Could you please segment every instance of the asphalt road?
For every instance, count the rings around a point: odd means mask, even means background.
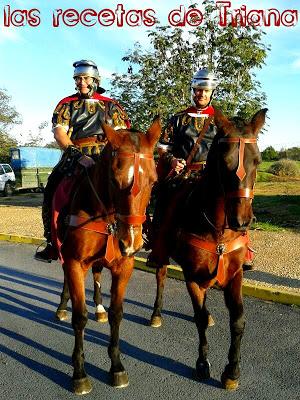
[[[195,380],[194,373],[198,343],[196,329],[192,321],[192,308],[184,283],[171,279],[167,282],[165,298],[164,326],[158,330],[147,326],[154,295],[154,275],[135,270],[127,291],[127,298],[124,304],[124,319],[121,326],[121,345],[123,360],[129,374],[130,385],[123,389],[114,389],[109,384],[108,370],[110,365],[107,350],[109,335],[108,324],[100,325],[93,320],[92,279],[89,275],[87,286],[88,307],[90,314],[85,336],[85,351],[87,371],[92,380],[93,390],[85,399],[124,399],[139,400],[148,399],[183,400],[202,399],[258,400],[277,399],[293,400],[300,399],[299,350],[300,312],[299,308],[264,302],[250,298],[245,298],[246,328],[242,344],[241,385],[236,392],[225,392],[220,386],[220,376],[226,362],[229,338],[228,319],[221,292],[210,290],[208,301],[209,308],[217,324],[209,329],[210,359],[212,366],[212,378],[204,384]],[[54,312],[58,303],[63,271],[58,263],[46,264],[33,260],[34,246],[0,242],[0,399],[75,399],[71,386],[71,356],[73,345],[73,332],[69,321],[62,323],[55,321]],[[105,307],[109,302],[110,272],[105,271],[103,287]]]

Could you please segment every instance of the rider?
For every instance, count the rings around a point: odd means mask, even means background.
[[[215,127],[213,123],[214,108],[211,104],[212,98],[217,85],[217,80],[215,75],[206,68],[200,68],[193,77],[191,83],[191,95],[192,105],[186,109],[178,113],[171,117],[163,134],[158,145],[158,150],[161,154],[159,165],[159,169],[168,169],[177,173],[181,172],[188,162],[187,169],[199,171],[203,169],[209,148],[216,133]],[[199,135],[201,136],[196,150],[193,156],[189,157]]]
[[[199,69],[194,75],[191,81],[191,95],[192,105],[171,117],[163,134],[158,144],[158,150],[160,157],[157,167],[160,185],[158,185],[156,206],[152,223],[152,236],[155,240],[150,239],[150,244],[152,240],[153,249],[148,258],[147,264],[150,266],[157,266],[157,260],[163,261],[166,255],[161,255],[158,232],[167,207],[166,202],[168,198],[165,194],[165,190],[169,190],[169,186],[166,182],[166,177],[170,177],[180,173],[185,169],[185,176],[193,175],[196,176],[202,173],[210,146],[216,133],[216,128],[214,124],[214,109],[211,103],[214,93],[218,83],[215,74],[206,67]],[[244,264],[244,269],[252,269],[252,261],[247,259]]]
[[[52,120],[54,137],[59,146],[64,152],[60,161],[53,170],[49,178],[45,188],[42,215],[44,227],[44,235],[48,244],[45,249],[36,253],[35,258],[39,260],[49,262],[58,258],[57,250],[51,241],[51,232],[52,200],[55,192],[63,177],[72,175],[77,167],[83,166],[87,168],[94,164],[94,160],[99,154],[105,144],[105,137],[101,125],[104,122],[114,127],[114,129],[125,129],[131,127],[126,113],[116,101],[102,95],[106,91],[100,85],[100,77],[97,66],[93,61],[87,60],[74,61],[74,77],[77,93],[62,99],[55,108]]]

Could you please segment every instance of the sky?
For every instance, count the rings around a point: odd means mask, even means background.
[[[0,89],[6,89],[11,98],[11,103],[21,115],[23,123],[11,130],[11,134],[21,143],[27,140],[30,131],[35,135],[38,131],[38,127],[44,120],[50,124],[42,131],[44,143],[52,141],[51,119],[54,108],[61,98],[74,93],[73,62],[82,59],[90,59],[97,63],[102,79],[101,86],[109,89],[110,75],[115,72],[123,72],[128,66],[120,60],[133,45],[138,40],[145,49],[149,48],[147,33],[151,28],[143,25],[135,27],[129,26],[125,22],[122,27],[116,26],[103,26],[98,23],[91,27],[80,23],[71,27],[63,23],[62,16],[58,10],[74,9],[80,13],[85,9],[92,9],[98,13],[104,9],[115,11],[118,4],[122,4],[125,14],[131,9],[140,10],[153,9],[159,21],[167,26],[169,12],[182,6],[187,9],[191,2],[187,0],[58,0],[0,0]],[[265,66],[257,72],[257,77],[267,95],[268,119],[267,131],[259,137],[259,146],[261,150],[271,145],[278,150],[300,145],[300,104],[299,100],[300,86],[300,20],[292,27],[278,26],[265,27],[265,42],[271,45],[271,50],[268,55]],[[247,10],[276,8],[282,13],[286,10],[297,10],[300,15],[299,0],[232,0],[232,9],[245,5]],[[24,26],[13,26],[21,23],[19,10],[23,10]],[[58,16],[59,27],[53,27],[53,15]]]

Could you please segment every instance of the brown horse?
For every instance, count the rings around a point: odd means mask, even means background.
[[[196,365],[197,376],[202,380],[210,377],[210,365],[207,358],[208,346],[206,337],[209,315],[205,305],[207,289],[217,283],[224,291],[225,303],[229,310],[230,318],[231,344],[228,357],[229,361],[221,377],[223,388],[234,389],[238,386],[240,354],[240,344],[245,325],[242,296],[243,263],[246,255],[248,239],[247,232],[253,218],[252,207],[253,192],[257,166],[260,161],[260,155],[257,145],[257,136],[264,123],[267,108],[256,113],[249,124],[237,118],[231,122],[216,109],[215,122],[218,130],[209,151],[206,167],[202,178],[193,184],[191,189],[190,183],[182,184],[170,203],[158,235],[155,248],[164,264],[168,264],[168,256],[172,257],[182,268],[194,311],[194,317],[199,336],[199,355]],[[161,322],[162,296],[168,267],[161,262],[157,271],[157,290],[154,308],[150,324],[158,327]]]
[[[75,194],[71,205],[67,233],[63,235],[63,226],[60,227],[60,238],[64,237],[61,252],[66,283],[68,287],[72,303],[72,324],[75,336],[75,343],[72,358],[74,370],[73,377],[73,386],[76,394],[84,394],[90,392],[92,388],[84,367],[83,338],[88,316],[85,299],[85,277],[90,267],[100,265],[109,268],[112,276],[111,293],[111,299],[108,315],[111,332],[110,342],[108,352],[111,359],[111,365],[110,372],[112,385],[116,387],[124,387],[128,385],[128,376],[120,360],[119,339],[119,328],[123,313],[123,301],[127,285],[133,270],[134,262],[134,255],[142,246],[142,224],[145,219],[145,210],[150,198],[151,188],[157,177],[153,157],[154,148],[161,131],[160,121],[156,118],[146,134],[125,130],[115,131],[107,125],[103,126],[108,142],[96,164],[88,170],[86,178],[82,181]]]

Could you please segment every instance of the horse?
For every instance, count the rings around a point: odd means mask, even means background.
[[[131,130],[116,130],[103,123],[103,129],[108,141],[95,165],[88,169],[86,178],[81,181],[74,194],[70,205],[69,214],[64,220],[67,225],[66,231],[63,222],[59,222],[57,235],[61,238],[60,258],[63,266],[65,280],[72,304],[72,325],[75,337],[75,343],[72,356],[73,370],[73,389],[75,393],[80,395],[88,393],[92,390],[91,382],[85,371],[83,346],[84,336],[84,330],[88,317],[85,299],[85,278],[90,267],[105,267],[109,269],[112,277],[110,306],[108,312],[108,318],[111,332],[108,353],[111,360],[110,376],[112,387],[126,387],[129,382],[128,375],[120,360],[119,337],[119,329],[123,314],[123,302],[126,288],[134,267],[134,254],[143,246],[142,225],[145,219],[145,211],[151,195],[151,189],[157,177],[153,155],[155,145],[161,133],[160,119],[156,117],[146,134]]]
[[[264,124],[267,109],[262,109],[253,116],[249,124],[243,120],[236,118],[231,121],[217,109],[214,116],[217,132],[209,151],[203,176],[192,184],[188,182],[179,186],[170,202],[156,239],[155,251],[159,255],[156,273],[157,285],[156,297],[150,325],[160,327],[163,292],[170,256],[181,266],[194,311],[194,317],[199,337],[199,354],[196,364],[196,373],[199,379],[203,380],[210,377],[210,365],[208,359],[208,345],[206,335],[210,315],[206,307],[207,289],[216,284],[224,291],[225,303],[229,311],[230,319],[231,342],[227,364],[221,378],[223,388],[233,390],[238,387],[240,372],[240,345],[245,323],[242,294],[243,264],[248,247],[248,230],[253,218],[252,204],[257,166],[261,159],[257,144],[257,137]]]

